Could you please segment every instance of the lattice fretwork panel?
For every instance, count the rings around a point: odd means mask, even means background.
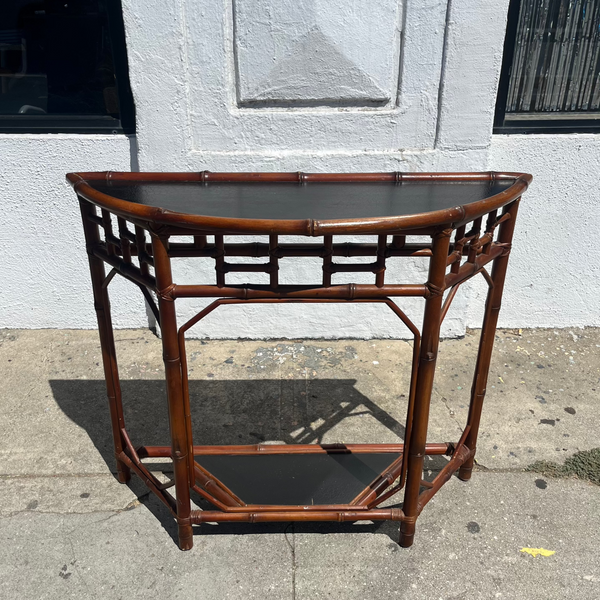
[[[450,271],[446,287],[454,285],[465,278],[465,275],[473,274],[479,271],[489,262],[505,251],[509,250],[508,246],[497,240],[497,233],[499,225],[511,218],[508,212],[500,214],[496,211],[492,211],[485,217],[480,217],[469,223],[461,226],[455,230],[448,260]]]
[[[321,281],[294,282],[300,285],[319,285],[325,288],[343,283],[353,283],[357,277],[366,282],[362,274],[371,274],[372,278],[367,282],[380,288],[386,284],[385,274],[389,258],[402,257],[431,257],[431,242],[428,236],[412,236],[388,235],[372,236],[373,242],[337,241],[337,237],[345,239],[349,236],[325,236],[308,241],[289,241],[288,236],[259,236],[250,241],[230,241],[230,236],[216,235],[212,236],[196,236],[193,243],[172,241],[169,246],[170,257],[205,257],[214,259],[217,287],[221,288],[242,283],[250,285],[259,283],[276,289],[280,284],[280,269],[288,264],[295,265],[299,262],[286,259],[311,258],[321,261]],[[242,282],[232,274],[266,274],[267,280],[257,281],[250,276]]]

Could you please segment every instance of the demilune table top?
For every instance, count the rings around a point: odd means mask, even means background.
[[[347,225],[354,231],[367,233],[370,225],[377,229],[419,225],[415,218],[428,225],[438,222],[455,222],[473,215],[481,205],[481,213],[487,212],[489,203],[498,200],[498,206],[505,204],[507,197],[516,198],[527,186],[526,176],[516,173],[419,174],[383,173],[361,174],[231,173],[107,173],[69,174],[68,178],[82,197],[109,209],[119,209],[128,214],[161,222],[185,221],[186,224],[240,232],[269,232],[319,234],[315,228]]]

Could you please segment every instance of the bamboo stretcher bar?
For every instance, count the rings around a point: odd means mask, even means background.
[[[368,506],[364,505],[342,504],[312,505],[273,505],[247,504],[249,505],[231,507],[227,506],[221,509],[225,512],[237,514],[242,513],[250,513],[259,511],[263,512],[282,512],[288,510],[307,512],[320,511],[346,512],[349,511],[367,511],[372,509]]]
[[[284,244],[278,244],[275,255],[279,258],[292,257],[324,257],[327,253],[326,246],[319,244]],[[269,244],[258,242],[248,243],[228,243],[224,245],[227,257],[252,257],[257,258],[269,256]],[[169,245],[169,256],[174,257],[201,257],[214,258],[219,252],[213,243],[200,248],[192,244],[174,242]],[[377,244],[347,242],[332,244],[332,256],[344,257],[377,256]],[[396,248],[388,245],[385,254],[386,258],[391,257],[422,256],[431,256],[431,247],[425,244],[407,244],[401,248]]]
[[[191,511],[191,523],[198,524],[209,522],[251,522],[249,523],[288,521],[325,521],[352,522],[366,520],[383,520],[402,521],[407,520],[402,510],[397,508],[389,509],[359,510],[284,510],[277,512],[266,512],[255,509],[243,512],[199,511],[195,510]]]
[[[243,502],[228,490],[223,489],[216,480],[211,477],[205,470],[200,468],[198,464],[194,462],[194,480],[211,496],[212,496],[224,505],[223,511],[226,507],[239,506],[244,506]]]
[[[254,272],[258,273],[262,272],[267,273],[271,272],[274,269],[270,263],[248,264],[240,263],[240,264],[224,262],[219,270],[224,273],[243,272]]]
[[[128,264],[121,260],[118,256],[108,254],[101,246],[95,246],[91,251],[93,255],[101,259],[114,268],[122,275],[126,278],[131,280],[138,284],[152,289],[156,289],[156,279],[151,275],[143,275],[141,270],[131,264]]]
[[[399,476],[401,474],[404,462],[403,460],[404,456],[401,456],[388,467],[385,472],[380,475],[373,483],[359,494],[351,503],[353,505],[367,505],[395,481]]]
[[[160,483],[141,463],[137,463],[130,458],[125,452],[122,452],[116,457],[126,464],[128,468],[134,471],[146,485],[169,509],[173,515],[177,516],[177,506],[174,498],[160,487]]]
[[[501,245],[497,244],[490,249],[489,254],[481,254],[476,257],[472,263],[468,262],[461,266],[456,273],[452,272],[445,277],[445,289],[447,289],[465,281],[474,275],[486,265],[500,256],[506,251]]]
[[[404,444],[325,444],[321,445],[313,444],[257,444],[255,445],[233,445],[215,446],[197,445],[193,446],[193,455],[223,455],[286,454],[306,454],[357,453],[404,453]],[[141,446],[136,450],[140,458],[165,458],[171,456],[171,448],[167,446]],[[451,443],[431,443],[426,445],[426,455],[449,455],[455,446]]]
[[[331,263],[330,268],[331,273],[358,272],[375,272],[379,266],[377,262],[370,263],[348,263],[350,264],[342,263]]]
[[[245,504],[241,499],[224,484],[213,476],[209,472],[196,462],[194,462],[194,479],[202,484],[206,483],[208,492],[214,495],[225,504],[229,506],[244,506]]]
[[[275,292],[269,285],[234,285],[218,287],[213,285],[173,285],[170,293],[170,298],[225,297],[246,299],[265,298],[330,298],[345,299],[399,297],[427,297],[430,292],[426,285],[420,284],[409,284],[387,285],[380,288],[369,284],[354,284],[323,287],[318,284],[305,286],[289,285],[279,285]]]
[[[470,457],[474,456],[474,451],[469,449],[465,445],[461,445],[456,451],[450,460],[438,474],[432,483],[431,487],[419,495],[418,506],[418,512],[420,513],[424,507],[431,499],[435,494]]]
[[[196,483],[190,484],[190,489],[194,491],[199,494],[202,498],[220,510],[226,512],[231,508],[229,505],[224,503],[213,496],[202,487]]]

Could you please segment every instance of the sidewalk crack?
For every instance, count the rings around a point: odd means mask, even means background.
[[[457,419],[455,413],[448,404],[448,401],[446,397],[440,395],[440,399],[448,411],[450,417],[456,424],[460,432],[462,433],[463,429]]]
[[[287,543],[290,549],[292,561],[292,600],[296,600],[296,570],[297,566],[296,561],[295,536],[295,529],[293,521],[287,525],[284,531],[284,536]],[[291,542],[288,536],[288,530],[291,529]]]

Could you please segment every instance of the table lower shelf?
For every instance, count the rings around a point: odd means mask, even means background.
[[[282,445],[260,444],[249,446],[193,446],[194,461],[190,465],[191,488],[212,505],[215,509],[191,510],[191,524],[226,521],[237,522],[314,521],[407,520],[400,508],[379,508],[382,502],[390,498],[401,489],[404,481],[404,444],[366,444]],[[176,484],[174,480],[161,484],[139,459],[155,457],[170,457],[172,448],[165,446],[142,446],[135,451],[128,440],[128,452],[121,453],[120,458],[145,480],[147,484],[175,514],[175,499],[166,490]],[[420,481],[425,489],[419,496],[419,507],[423,507],[448,478],[473,454],[461,440],[456,447],[453,443],[427,444],[425,453],[429,455],[445,455],[451,458],[433,481]]]
[[[218,454],[195,456],[196,464],[212,480],[221,484],[246,505],[310,506],[317,505],[349,505],[386,472],[399,464],[402,454],[395,452],[368,453],[352,452],[330,452],[332,453],[230,455]]]

